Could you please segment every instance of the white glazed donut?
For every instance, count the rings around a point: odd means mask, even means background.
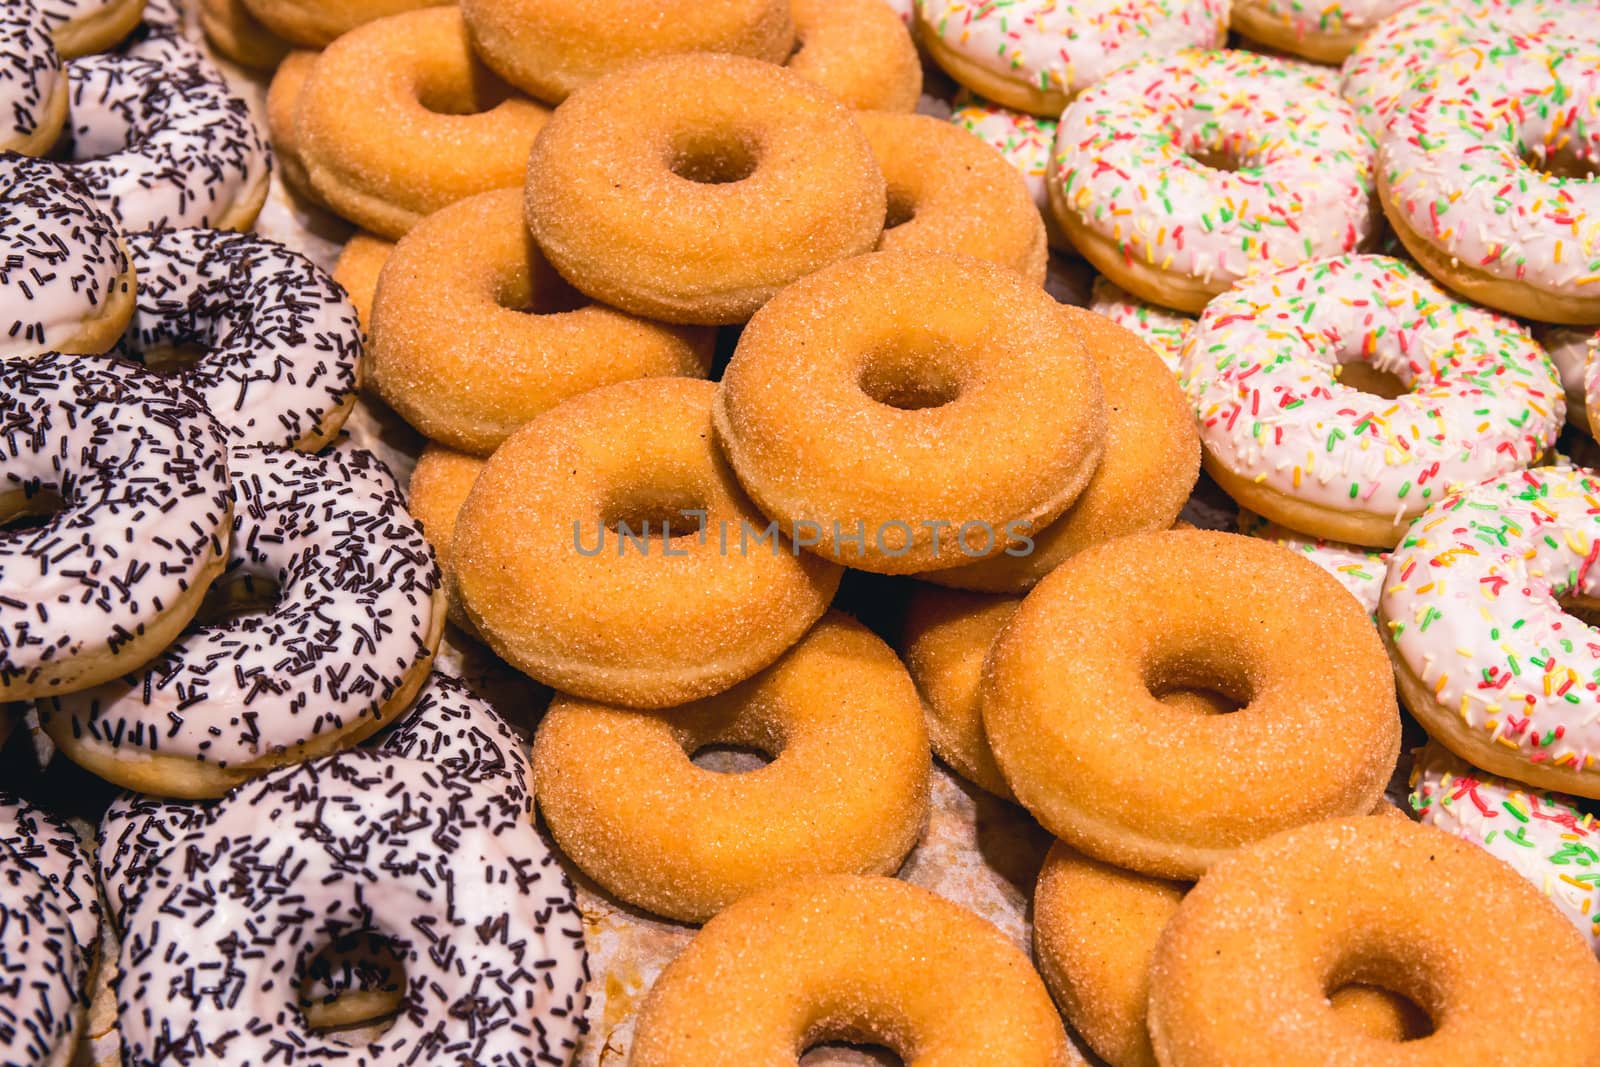
[[[1385,575],[1388,553],[1359,546],[1343,544],[1300,533],[1264,519],[1246,510],[1241,510],[1237,519],[1240,533],[1270,541],[1295,551],[1331,574],[1358,600],[1369,615],[1376,614]]]
[[[1299,0],[1233,0],[1229,26],[1251,40],[1267,47],[1322,64],[1339,64],[1384,19],[1412,0],[1321,0],[1313,4]]]
[[[1507,318],[1452,298],[1418,270],[1399,260],[1380,256],[1340,256],[1256,277],[1211,302],[1185,345],[1180,374],[1199,420],[1206,468],[1236,501],[1271,520],[1331,540],[1378,547],[1394,546],[1412,520],[1454,485],[1530,466],[1553,445],[1563,423],[1565,402],[1554,366],[1524,328]],[[1392,377],[1408,391],[1389,399],[1341,383],[1355,362]]]
[[[27,357],[51,350],[74,353],[100,353],[109,349],[125,329],[134,308],[134,273],[119,231],[70,169],[53,163],[12,155],[0,155],[0,201],[7,210],[0,214],[0,360]]]
[[[42,724],[67,756],[110,781],[147,793],[178,797],[214,797],[281,764],[359,743],[405,709],[427,676],[444,624],[444,598],[433,554],[389,479],[361,475],[334,451],[318,456],[278,449],[235,447],[230,455],[235,502],[229,566],[218,587],[263,580],[278,590],[271,604],[261,611],[192,628],[145,667],[116,681],[40,704]]]
[[[1471,299],[1529,319],[1570,324],[1600,324],[1600,182],[1592,177],[1600,163],[1600,38],[1580,45],[1474,36],[1443,57],[1405,92],[1378,142],[1378,188],[1388,220],[1411,254],[1438,280]]]
[[[1593,951],[1600,956],[1600,824],[1594,807],[1569,796],[1538,789],[1475,769],[1435,742],[1417,750],[1411,778],[1410,804],[1424,823],[1481,846],[1534,883],[1556,907],[1582,933]]]
[[[206,819],[209,807],[199,803],[168,800],[130,791],[119,794],[110,804],[97,827],[97,866],[108,918],[118,931],[122,931],[125,912],[147,883],[153,867],[176,842]]]
[[[308,258],[255,234],[189,229],[130,235],[127,242],[139,279],[137,311],[115,354],[153,365],[175,347],[194,344],[205,350],[197,361],[182,367],[177,375],[200,395],[236,444],[260,444],[316,450],[334,437],[355,403],[362,334],[356,311],[342,288]]]
[[[1252,272],[1356,250],[1366,244],[1377,223],[1371,198],[1373,149],[1350,108],[1325,80],[1277,59],[1240,51],[1190,51],[1126,66],[1080,97],[1061,115],[1049,185],[1052,212],[1075,246],[1103,273],[1129,292],[1161,305],[1198,313],[1209,300]]]
[[[29,155],[43,155],[57,140],[67,118],[68,80],[42,16],[32,0],[9,0],[0,11],[0,107],[0,151],[15,151]]]
[[[100,927],[100,900],[93,867],[79,837],[67,822],[9,793],[0,792],[0,846],[26,862],[47,880],[72,927],[74,940],[86,957],[92,960],[98,951]]]
[[[1176,374],[1183,346],[1196,322],[1195,316],[1149,303],[1134,296],[1106,277],[1095,277],[1091,291],[1090,310],[1109,319],[1133,333],[1152,348]]]
[[[130,902],[115,988],[125,1059],[131,1063],[223,1062],[236,1065],[387,1067],[402,1063],[493,1067],[569,1063],[581,1026],[587,970],[582,921],[568,880],[520,806],[434,765],[362,749],[298,764],[237,789],[153,865],[148,886]],[[313,954],[328,941],[367,929],[385,933],[407,976],[404,1009],[384,1033],[354,1047],[310,1030],[298,1006],[300,981]]]
[[[34,360],[0,363],[0,515],[45,514],[42,523],[0,531],[0,700],[23,700],[95,685],[148,661],[167,645],[193,616],[214,576],[222,571],[230,510],[227,455],[222,432],[193,393],[135,366],[47,353]]]
[[[1511,473],[1451,491],[1416,521],[1389,560],[1380,608],[1380,627],[1388,640],[1402,698],[1432,736],[1476,767],[1538,787],[1597,798],[1600,790],[1600,636],[1564,606],[1600,604],[1600,477],[1584,469],[1549,467]]]
[[[70,159],[89,189],[128,234],[151,229],[203,226],[220,229],[249,229],[266,198],[270,165],[267,143],[245,100],[232,91],[209,63],[179,61],[192,48],[178,38],[158,35],[140,47],[153,57],[100,54],[75,61],[68,69],[71,90]]]
[[[967,88],[1007,107],[1054,119],[1073,97],[1117,69],[1138,59],[1163,56],[1183,48],[1214,48],[1223,44],[1227,29],[1229,0],[919,0],[917,29],[920,41],[942,68]]]
[[[1586,410],[1588,391],[1586,380],[1586,368],[1593,352],[1600,352],[1600,329],[1588,326],[1534,326],[1534,336],[1543,346],[1557,369],[1567,401],[1567,421],[1588,432],[1590,427]]]

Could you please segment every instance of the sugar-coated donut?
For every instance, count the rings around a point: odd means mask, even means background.
[[[127,244],[139,277],[137,309],[114,354],[168,370],[203,399],[235,444],[274,445],[316,451],[337,435],[355,403],[362,344],[357,312],[336,282],[306,257],[256,234],[187,229],[130,235]],[[204,349],[196,361],[169,365],[175,351],[189,344]]]
[[[550,115],[542,106],[513,95],[478,63],[471,51],[459,10],[451,6],[418,10],[373,21],[342,36],[320,55],[301,91],[294,118],[298,149],[314,191],[341,216],[381,236],[397,240],[422,218],[458,200],[493,189],[520,185],[530,146]],[[362,100],[362,107],[351,108],[351,99]]]
[[[1591,1060],[1600,1043],[1600,964],[1558,912],[1509,867],[1450,835],[1397,818],[1349,818],[1288,830],[1218,865],[1190,892],[1160,936],[1151,977],[1149,1032],[1163,1067],[1217,1064],[1295,1067],[1344,1063],[1389,1067],[1419,1063],[1513,1063],[1537,1067],[1568,1067]],[[1352,981],[1377,985],[1411,999],[1430,1019],[1433,1031],[1419,1042],[1391,1042],[1349,1027],[1332,1008],[1327,993]]]
[[[918,5],[919,40],[943,69],[972,91],[1011,108],[1055,119],[1076,95],[1132,61],[1189,48],[1221,47],[1226,37],[1229,5],[1225,0],[1144,0],[1131,4],[1114,0],[1019,0],[1001,3],[984,0],[922,0]]]
[[[1600,825],[1593,803],[1583,807],[1576,798],[1530,787],[1475,769],[1435,742],[1417,750],[1411,781],[1410,801],[1422,822],[1476,844],[1513,867],[1538,888],[1584,936],[1593,952],[1600,956]]]
[[[737,1067],[796,1064],[801,1051],[822,1041],[851,1040],[887,1046],[907,1064],[1004,1064],[1008,1067],[1063,1067],[1075,1061],[1055,1008],[1027,958],[990,923],[927,890],[894,879],[840,875],[797,879],[743,899],[713,919],[659,976],[640,1010],[630,1060],[633,1067]]]
[[[1294,0],[1234,0],[1230,14],[1230,28],[1261,45],[1322,64],[1338,64],[1344,61],[1362,40],[1387,17],[1405,6],[1409,0],[1336,0],[1330,3],[1313,5]]]
[[[351,303],[355,306],[364,331],[370,335],[371,323],[371,311],[381,270],[395,247],[395,243],[367,232],[357,232],[346,242],[332,270],[332,276],[346,291]],[[371,381],[371,373],[363,373],[363,380]]]
[[[294,122],[301,93],[321,53],[305,50],[292,50],[280,58],[270,82],[266,99],[266,117],[268,131],[281,179],[290,192],[312,204],[320,205],[322,200],[313,187],[300,152],[300,139]],[[228,0],[237,4],[242,0]]]
[[[305,48],[320,49],[360,27],[377,20],[441,4],[445,0],[291,0],[241,0],[251,13],[271,32],[294,45]]]
[[[35,0],[62,58],[70,60],[111,48],[130,34],[143,19],[157,12],[146,13],[146,0]],[[148,7],[158,8],[158,0],[152,0]]]
[[[1387,565],[1388,553],[1365,547],[1340,543],[1300,533],[1264,519],[1242,508],[1237,519],[1240,533],[1270,541],[1300,553],[1335,577],[1357,600],[1370,615],[1376,615]]]
[[[930,116],[861,112],[855,118],[866,134],[887,183],[886,227],[877,247],[881,250],[939,252],[976,256],[1011,268],[1034,285],[1043,285],[1049,252],[1044,224],[1017,172],[996,152],[948,122]],[[863,0],[882,9],[883,0]]]
[[[715,384],[691,379],[651,378],[602,387],[566,401],[511,435],[482,469],[460,513],[451,552],[458,587],[469,619],[496,653],[537,680],[578,697],[635,707],[669,707],[724,691],[772,663],[821,617],[836,590],[842,568],[800,549],[751,505],[716,447],[710,423]]]
[[[1401,697],[1434,738],[1476,767],[1538,787],[1600,798],[1600,688],[1595,679],[1600,650],[1592,629],[1563,606],[1600,603],[1600,571],[1592,566],[1600,547],[1600,477],[1584,469],[1551,467],[1513,473],[1454,489],[1414,523],[1390,559],[1380,607],[1380,627],[1388,639]]]
[[[7,529],[0,538],[0,583],[8,593],[0,602],[0,699],[20,700],[93,686],[146,662],[169,644],[194,615],[208,586],[224,566],[231,501],[224,434],[192,391],[131,365],[48,354],[30,361],[0,362],[0,511],[9,517],[48,515],[42,524]]]
[[[928,816],[930,772],[928,737],[915,688],[894,653],[862,625],[842,615],[828,615],[770,667],[724,694],[660,712],[629,710],[557,696],[541,723],[532,749],[539,808],[559,848],[609,893],[646,911],[688,922],[704,922],[739,898],[797,877],[820,873],[893,874],[921,836]],[[690,755],[709,744],[761,749],[771,762],[746,774],[724,774],[692,764]]]
[[[544,254],[576,288],[605,303],[662,321],[713,324],[743,322],[780,289],[805,275],[874,247],[882,233],[886,204],[884,179],[866,138],[845,108],[819,87],[781,68],[737,56],[690,55],[641,62],[586,86],[560,108],[535,144],[527,167],[527,219]]]
[[[179,46],[164,59],[107,54],[84,57],[68,66],[71,100],[69,159],[77,174],[125,232],[189,226],[249,230],[264,203],[269,187],[270,151],[246,101],[228,86],[219,72],[188,46]]]
[[[1103,450],[1106,422],[1100,382],[1081,335],[1052,298],[1011,271],[974,258],[919,252],[883,252],[843,262],[793,284],[776,297],[749,322],[717,390],[716,434],[742,484],[765,513],[813,551],[857,569],[907,574],[957,565],[1006,551],[1025,551],[1013,541],[1050,522],[1072,503],[1093,475]],[[796,352],[805,352],[806,374],[793,373]]]
[[[1157,1067],[1147,1027],[1150,968],[1160,935],[1192,885],[1146,876],[1098,862],[1057,841],[1047,856],[1033,896],[1034,951],[1042,977],[1073,1029],[1112,1067]],[[1378,1039],[1400,1041],[1426,1035],[1428,1021],[1413,1005],[1378,986],[1351,984],[1327,991],[1329,1002],[1341,1021]],[[1397,809],[1383,802],[1379,809],[1404,821]]]
[[[1587,433],[1592,431],[1587,412],[1587,396],[1585,384],[1585,370],[1592,351],[1600,351],[1600,329],[1588,326],[1535,326],[1533,335],[1545,349],[1557,370],[1567,402],[1567,422]]]
[[[122,334],[134,310],[135,272],[118,228],[69,168],[16,155],[0,154],[0,200],[7,208],[0,220],[0,358],[8,360],[46,352],[101,353],[110,348]]]
[[[1094,858],[1162,877],[1195,877],[1230,852],[1281,829],[1321,818],[1370,811],[1381,795],[1399,753],[1400,725],[1389,668],[1369,618],[1329,574],[1290,551],[1255,539],[1206,531],[1170,531],[1122,538],[1076,554],[1035,587],[995,642],[985,668],[981,714],[996,761],[1019,801],[1051,832]],[[1229,715],[1202,715],[1165,706],[1158,698],[1174,689],[1214,690],[1242,707]]]
[[[452,548],[456,523],[461,509],[486,460],[430,443],[425,446],[414,467],[407,490],[407,505],[414,518],[418,521],[439,565],[447,598],[449,620],[469,634],[476,637],[476,630],[463,608],[454,575]]]
[[[255,70],[272,71],[291,53],[293,45],[274,34],[255,17],[243,0],[199,0],[199,22],[206,38],[218,54],[242,66]],[[271,106],[269,97],[269,123]]]
[[[428,216],[399,242],[383,267],[373,304],[369,358],[376,392],[397,412],[433,442],[487,456],[513,431],[567,398],[607,384],[644,377],[705,377],[709,372],[715,335],[710,328],[659,325],[591,302],[574,292],[546,261],[523,223],[521,190],[505,188],[466,199]]]
[[[1206,469],[1239,504],[1293,529],[1351,544],[1392,547],[1411,521],[1442,495],[1448,486],[1532,465],[1554,444],[1563,422],[1565,400],[1554,366],[1523,326],[1497,314],[1453,298],[1415,267],[1387,256],[1355,256],[1316,261],[1249,280],[1210,303],[1187,341],[1181,372],[1199,421]],[[1379,385],[1370,392],[1343,383],[1356,366],[1378,372]]]
[[[1600,166],[1600,43],[1524,42],[1519,38],[1504,42],[1474,39],[1443,56],[1406,91],[1379,140],[1378,189],[1388,221],[1411,254],[1440,282],[1476,301],[1525,318],[1557,323],[1600,324],[1600,183],[1591,179]]]
[[[1045,119],[992,104],[964,90],[958,93],[952,105],[950,120],[993,147],[1022,174],[1028,189],[1043,219],[1051,247],[1067,252],[1073,252],[1070,243],[1061,231],[1049,209],[1046,175],[1050,165],[1057,124],[1055,118]]]
[[[233,535],[222,587],[238,592],[240,583],[263,582],[266,594],[247,584],[244,591],[271,598],[261,610],[193,627],[144,668],[97,687],[40,703],[42,726],[68,757],[112,782],[153,795],[194,798],[213,797],[281,765],[354,745],[406,709],[428,674],[446,619],[438,569],[416,522],[406,513],[390,476],[357,469],[337,449],[315,456],[280,449],[235,447],[230,454],[234,496]]]
[[[1078,99],[1062,114],[1057,133],[1055,164],[1048,177],[1052,212],[1073,243],[1097,269],[1128,291],[1163,306],[1196,313],[1251,272],[1362,248],[1376,227],[1372,191],[1373,145],[1329,79],[1314,76],[1283,61],[1246,52],[1193,50],[1124,67]]]
[[[1008,552],[954,568],[929,573],[925,580],[963,588],[1000,592],[1024,592],[1068,557],[1094,544],[1131,534],[1169,529],[1192,493],[1200,469],[1200,446],[1193,416],[1180,386],[1151,348],[1129,331],[1099,315],[1070,305],[1060,309],[1082,336],[1103,387],[1108,426],[1101,461],[1087,485],[1062,515],[1042,528],[1028,531],[1028,552],[1019,554]]]
[[[1170,370],[1178,372],[1183,345],[1195,325],[1195,316],[1149,303],[1129,293],[1106,277],[1095,277],[1091,291],[1090,310],[1107,318],[1131,332],[1157,352]]]
[[[682,53],[730,53],[772,63],[783,63],[796,43],[790,0],[602,0],[577,5],[564,0],[469,0],[461,5],[479,55],[504,78],[540,99],[558,104],[586,84],[642,58]]]
[[[354,751],[297,764],[236,790],[153,862],[147,885],[127,906],[115,991],[124,1054],[131,1063],[194,1058],[308,1067],[333,1062],[372,1067],[424,1056],[429,1063],[478,1064],[568,1063],[580,1034],[587,970],[582,924],[569,882],[519,805],[446,767],[385,752]],[[404,1008],[387,1030],[354,1046],[311,1030],[298,1001],[308,962],[330,940],[367,930],[380,931],[406,975]],[[215,994],[219,974],[235,995]]]
[[[908,113],[915,111],[922,89],[922,63],[906,25],[883,0],[789,0],[796,36],[796,47],[786,64],[789,70],[825,88],[848,107],[855,109]]]
[[[13,0],[0,13],[0,39],[5,41],[6,61],[0,68],[0,151],[42,156],[50,150],[60,135],[68,115],[68,79],[43,17],[33,0]]]

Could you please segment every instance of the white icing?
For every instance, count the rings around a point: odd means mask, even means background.
[[[1406,5],[1411,0],[1235,0],[1235,10],[1247,7],[1260,16],[1276,23],[1299,39],[1314,38],[1327,35],[1368,32],[1382,20]]]
[[[1273,542],[1301,554],[1336,578],[1360,603],[1367,614],[1372,615],[1377,611],[1389,553],[1368,548],[1340,543],[1300,533],[1264,519],[1247,510],[1241,510],[1238,520],[1240,533]]]
[[[975,135],[996,149],[1021,172],[1036,203],[1042,212],[1049,210],[1046,177],[1057,123],[1053,120],[1039,118],[995,105],[964,91],[955,99],[950,120]]]
[[[100,901],[92,866],[77,834],[66,822],[14,796],[0,792],[0,845],[33,867],[50,884],[53,895],[70,922],[76,944],[86,957],[93,957],[99,945]]]
[[[1152,348],[1174,372],[1178,370],[1182,348],[1196,321],[1195,317],[1140,300],[1103,276],[1094,280],[1091,292],[1090,310],[1112,320],[1135,334]]]
[[[0,850],[0,972],[9,984],[0,1000],[0,1062],[19,1067],[43,1067],[61,1062],[60,1050],[76,1041],[86,1007],[85,988],[90,960],[75,941],[72,922],[46,876],[8,850]]]
[[[56,52],[48,30],[33,0],[6,0],[4,7],[0,7],[0,145],[18,144],[35,134],[63,75],[61,60]]]
[[[1570,410],[1574,407],[1584,408],[1586,394],[1585,369],[1590,349],[1600,343],[1600,330],[1595,327],[1548,326],[1535,329],[1535,336],[1544,347],[1558,371]]]

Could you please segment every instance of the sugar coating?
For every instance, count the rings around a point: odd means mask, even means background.
[[[370,334],[371,312],[379,273],[395,247],[395,243],[369,233],[358,231],[346,242],[332,270],[332,276],[345,290],[348,297],[357,310],[363,330]]]
[[[438,561],[447,598],[450,621],[470,635],[476,636],[476,630],[463,607],[454,572],[452,549],[456,524],[461,508],[485,463],[485,459],[430,443],[425,446],[415,465],[407,490],[407,507],[420,525]]]
[[[1379,602],[1389,554],[1375,549],[1336,542],[1301,533],[1264,519],[1245,509],[1239,512],[1239,532],[1270,541],[1300,553],[1336,578],[1358,600],[1369,615],[1375,615]]]
[[[818,84],[852,109],[909,113],[916,108],[922,87],[922,63],[906,25],[882,0],[791,0],[790,8],[795,27],[797,51],[787,60],[787,69]]]
[[[266,99],[267,128],[280,175],[295,194],[319,203],[300,153],[300,139],[294,121],[301,93],[319,57],[319,53],[305,50],[289,51],[276,62]],[[242,0],[228,1],[242,8]]]
[[[950,120],[998,150],[1023,176],[1037,207],[1042,211],[1047,209],[1046,177],[1057,126],[1055,119],[1040,118],[990,103],[963,89],[954,102]]]

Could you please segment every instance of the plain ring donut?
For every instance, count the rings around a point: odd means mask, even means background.
[[[866,139],[846,109],[821,88],[781,68],[738,56],[692,55],[641,62],[587,85],[563,104],[535,143],[527,168],[527,219],[544,254],[575,287],[601,302],[661,321],[709,324],[742,323],[784,286],[837,261],[872,250],[881,235],[886,207],[884,178]]]
[[[609,707],[557,695],[536,733],[533,758],[540,810],[560,849],[612,895],[648,911],[687,922],[704,922],[741,897],[799,876],[824,873],[893,874],[921,836],[928,815],[930,759],[921,707],[905,670],[891,650],[860,624],[842,615],[829,615],[768,669],[729,691],[699,702],[655,712]],[[724,774],[692,764],[691,755],[708,745],[753,748],[770,756],[770,763],[746,774]]]
[[[818,1043],[845,1040],[889,1046],[906,1064],[1004,1064],[1008,1067],[1066,1067],[1073,1059],[1059,1016],[1027,958],[989,922],[927,890],[890,878],[837,875],[797,879],[738,901],[709,922],[657,980],[640,1010],[631,1053],[631,1067],[737,1067],[796,1064],[802,1051]]]
[[[463,505],[486,459],[431,444],[425,446],[414,467],[407,489],[407,504],[411,513],[421,526],[439,565],[447,597],[449,621],[474,638],[479,636],[463,607],[454,572],[452,548],[456,523]]]
[[[1289,550],[1247,537],[1201,531],[1170,531],[1121,538],[1074,555],[1035,587],[994,643],[985,668],[981,714],[995,758],[1018,800],[1052,833],[1093,857],[1158,876],[1192,878],[1234,850],[1288,826],[1373,809],[1399,756],[1400,724],[1390,668],[1369,618],[1332,576]],[[1159,699],[1175,689],[1219,692],[1240,710],[1210,716],[1172,708]]]
[[[275,0],[239,0],[268,31],[292,44],[311,49],[322,49],[346,34],[368,23],[414,10],[437,6],[446,0]]]
[[[789,70],[823,87],[851,109],[904,113],[914,112],[922,91],[922,63],[907,27],[885,0],[791,0],[789,5],[795,24],[796,49],[785,64]]]

